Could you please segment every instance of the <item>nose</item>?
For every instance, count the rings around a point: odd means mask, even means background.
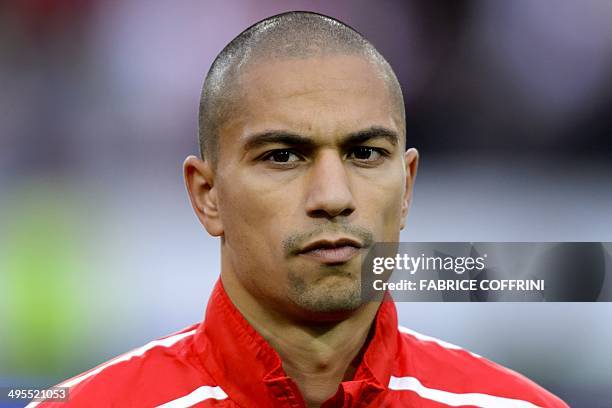
[[[336,151],[330,150],[320,152],[312,166],[310,172],[308,179],[306,207],[307,214],[312,217],[329,219],[341,216],[347,217],[354,212],[355,208],[354,198],[351,191],[347,172],[342,159]]]

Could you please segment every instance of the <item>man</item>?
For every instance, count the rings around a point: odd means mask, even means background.
[[[208,304],[204,321],[112,360],[60,385],[70,387],[69,406],[256,407],[472,406],[493,407],[563,407],[565,403],[520,375],[453,345],[397,327],[396,309],[392,300],[365,302],[360,297],[360,268],[363,255],[375,242],[396,241],[407,217],[419,157],[416,149],[406,149],[405,113],[400,86],[389,64],[361,35],[337,20],[313,13],[291,12],[269,18],[245,30],[222,51],[213,64],[204,83],[200,109],[200,143],[202,160],[191,155],[184,163],[185,183],[196,214],[208,233],[221,239],[221,273]],[[60,403],[44,403],[47,407],[67,405]]]

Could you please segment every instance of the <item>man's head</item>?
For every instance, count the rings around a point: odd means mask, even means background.
[[[269,18],[252,26],[231,42],[217,57],[205,80],[200,108],[200,145],[203,160],[190,156],[184,166],[186,184],[196,213],[209,234],[222,237],[222,278],[231,276],[252,296],[267,306],[299,317],[316,319],[352,311],[360,306],[360,261],[367,248],[377,241],[397,241],[408,211],[418,158],[416,149],[405,150],[405,116],[400,86],[388,63],[360,34],[336,20],[313,13],[295,12]]]

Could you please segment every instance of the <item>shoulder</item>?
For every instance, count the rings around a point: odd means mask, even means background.
[[[440,402],[461,402],[464,394],[472,394],[476,399],[465,404],[481,401],[485,404],[488,400],[495,405],[523,407],[568,407],[563,401],[545,389],[516,371],[504,367],[454,344],[399,326],[400,338],[400,348],[402,357],[399,362],[391,382],[395,382],[395,386],[408,388],[414,391],[437,396],[441,398]]]
[[[32,403],[27,407],[51,408],[55,407],[78,406],[103,407],[112,405],[118,401],[125,403],[156,404],[173,399],[189,390],[190,385],[197,386],[212,381],[198,363],[192,350],[193,339],[198,323],[170,335],[152,341],[142,346],[114,358],[87,371],[58,384],[58,387],[68,387],[68,404],[50,402]]]

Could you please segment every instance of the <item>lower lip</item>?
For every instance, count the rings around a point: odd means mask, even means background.
[[[340,246],[342,247],[330,248],[323,248],[317,249],[302,253],[301,256],[305,256],[324,263],[329,264],[337,264],[347,262],[355,256],[359,252],[359,248],[351,246]]]

